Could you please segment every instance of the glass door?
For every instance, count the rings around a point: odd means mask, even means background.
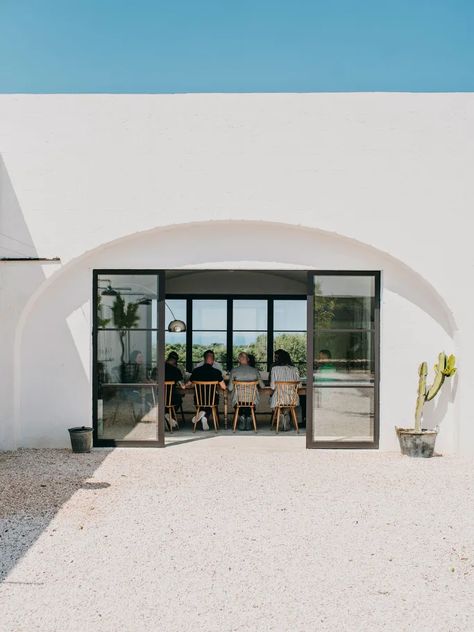
[[[152,271],[112,271],[94,271],[93,332],[93,397],[94,445],[101,446],[126,445],[164,445],[164,308],[164,280],[162,272]]]
[[[309,272],[308,277],[308,321],[307,446],[326,448],[378,448],[379,432],[379,336],[380,272]]]

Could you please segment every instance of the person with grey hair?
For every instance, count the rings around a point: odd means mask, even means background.
[[[241,352],[238,356],[239,365],[231,370],[229,378],[228,390],[232,393],[232,399],[231,401],[234,408],[237,404],[237,392],[234,386],[234,381],[252,382],[257,381],[261,389],[264,385],[259,372],[256,368],[251,366],[249,362],[249,355],[245,352]],[[243,431],[252,429],[252,421],[250,408],[240,408],[239,425],[239,430]],[[258,389],[255,396],[254,404],[257,405],[259,400]]]

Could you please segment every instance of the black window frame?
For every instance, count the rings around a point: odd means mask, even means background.
[[[193,293],[184,295],[177,293],[166,293],[166,299],[174,300],[179,299],[185,299],[187,302],[187,310],[188,320],[186,324],[186,371],[191,372],[193,368],[192,351],[193,337],[192,335],[194,330],[192,320],[192,302],[195,300],[227,300],[227,343],[225,369],[229,372],[235,364],[233,358],[233,300],[263,300],[267,301],[267,329],[261,331],[267,335],[267,371],[270,371],[273,360],[273,351],[274,335],[273,328],[274,316],[274,300],[299,300],[303,302],[307,299],[306,294],[270,294],[266,295],[246,294],[203,294]],[[295,330],[295,333],[303,333],[299,330]]]
[[[161,269],[96,269],[92,270],[92,362],[92,407],[93,429],[93,447],[165,447],[164,410],[164,363],[160,361],[160,349],[164,350],[165,332],[161,324],[165,319],[165,285],[166,271]],[[156,328],[150,328],[150,331],[156,331],[157,349],[156,365],[157,375],[157,399],[158,403],[157,420],[157,435],[156,440],[120,440],[98,437],[98,415],[99,383],[97,366],[98,358],[98,346],[97,342],[98,332],[105,329],[98,327],[98,289],[99,277],[106,275],[155,276],[158,280],[158,292],[156,310]],[[143,328],[139,328],[137,330],[149,330]]]
[[[378,449],[380,438],[380,316],[382,275],[381,271],[373,270],[309,270],[307,274],[307,321],[308,325],[307,340],[307,365],[309,369],[306,390],[306,448],[311,449]],[[314,328],[313,324],[314,314],[314,279],[318,276],[370,276],[374,277],[375,286],[374,291],[374,328],[353,328],[343,329],[344,332],[352,331],[357,332],[371,330],[374,337],[374,381],[363,385],[358,384],[356,388],[349,384],[341,385],[309,382],[309,377],[313,376],[314,366]],[[374,395],[374,434],[373,441],[318,441],[313,438],[315,420],[313,414],[313,396],[315,388],[322,389],[331,389],[362,388],[373,389]],[[335,333],[342,330],[335,328],[328,330]]]
[[[375,312],[374,341],[375,347],[374,370],[374,383],[367,386],[374,388],[374,442],[317,442],[313,440],[312,398],[313,388],[307,389],[306,406],[306,447],[324,449],[378,449],[380,433],[380,314],[382,283],[382,273],[378,270],[302,270],[307,276],[306,294],[259,295],[255,294],[190,294],[174,293],[166,294],[166,274],[174,269],[138,269],[108,268],[92,270],[92,326],[91,330],[92,342],[92,375],[91,386],[94,446],[101,447],[165,447],[164,412],[164,397],[160,395],[164,388],[164,362],[160,361],[164,359],[166,322],[165,309],[165,298],[186,299],[186,346],[186,370],[192,369],[192,299],[226,299],[231,303],[233,299],[253,299],[262,298],[268,301],[267,336],[267,364],[269,369],[273,359],[273,330],[274,300],[307,300],[307,364],[310,376],[314,363],[314,329],[310,324],[313,318],[314,276],[321,275],[345,276],[362,275],[373,275],[375,279]],[[157,357],[158,393],[158,434],[157,441],[122,441],[98,438],[97,433],[98,376],[97,363],[97,337],[98,279],[100,275],[114,275],[156,275],[159,279],[157,307]],[[232,368],[232,347],[228,339],[227,352],[227,369]],[[233,336],[232,320],[228,320],[228,338]],[[251,270],[258,273],[263,270]],[[322,384],[317,388],[326,388]],[[337,388],[346,388],[340,384]],[[227,312],[232,314],[232,308]],[[284,268],[277,271],[284,272]],[[229,270],[216,270],[225,272]]]

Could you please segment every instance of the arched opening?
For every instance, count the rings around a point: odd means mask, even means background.
[[[25,310],[19,328],[17,339],[17,416],[18,434],[22,445],[65,445],[67,440],[64,429],[68,425],[88,423],[92,415],[92,273],[94,269],[132,270],[181,269],[210,270],[214,269],[259,270],[270,279],[273,270],[378,270],[382,271],[381,376],[380,405],[380,445],[384,448],[394,448],[393,424],[411,415],[411,399],[400,399],[396,390],[385,386],[395,380],[402,392],[411,393],[418,360],[431,353],[433,343],[451,348],[455,322],[444,301],[430,284],[403,263],[374,248],[340,236],[306,228],[259,222],[211,222],[157,229],[125,238],[103,246],[70,262],[44,282]],[[42,362],[44,375],[38,376],[31,354],[33,345]],[[446,445],[451,445],[451,437],[446,434]],[[33,402],[43,402],[39,410]]]

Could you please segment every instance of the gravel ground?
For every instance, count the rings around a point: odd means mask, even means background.
[[[304,438],[284,435],[277,437],[214,437],[160,450],[144,449],[98,450],[86,456],[59,450],[26,450],[0,454],[0,545],[3,582],[0,587],[0,632],[24,632],[259,631],[338,631],[450,632],[474,630],[474,462],[451,456],[421,460],[373,451],[304,451]]]

